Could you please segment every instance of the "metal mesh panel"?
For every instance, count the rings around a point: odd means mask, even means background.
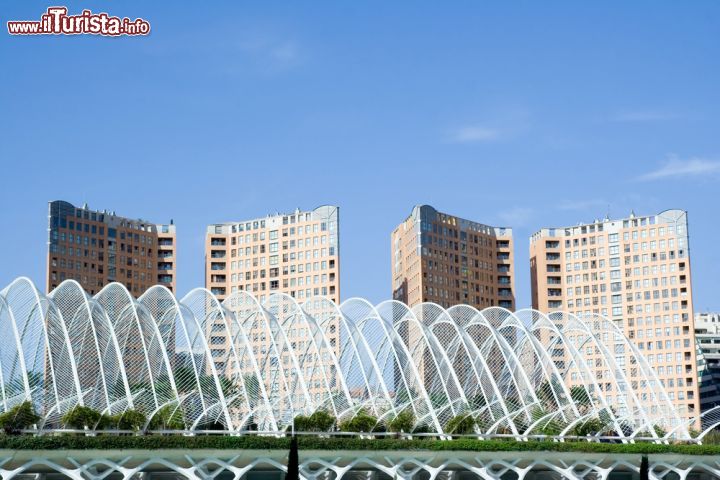
[[[570,435],[616,436],[626,440],[639,437],[689,438],[689,429],[701,427],[700,436],[720,425],[720,408],[709,411],[697,420],[686,420],[677,413],[656,374],[639,351],[611,321],[599,316],[577,317],[557,311],[549,316],[533,310],[510,312],[501,308],[479,310],[463,304],[445,310],[436,304],[421,304],[412,308],[393,300],[375,306],[358,297],[337,305],[325,298],[311,298],[301,305],[287,295],[273,294],[262,302],[247,292],[237,292],[221,303],[207,289],[195,289],[179,301],[165,287],[155,286],[136,299],[120,284],[110,284],[92,298],[75,282],[67,280],[46,296],[21,277],[0,292],[0,411],[6,411],[29,400],[41,417],[38,429],[61,428],[63,415],[76,405],[87,405],[103,413],[116,414],[131,408],[144,413],[150,426],[154,419],[174,419],[171,428],[282,431],[294,424],[295,417],[323,410],[344,423],[362,414],[374,416],[378,430],[387,428],[398,415],[411,413],[412,430],[447,435],[458,418],[472,418],[472,430],[479,436],[506,434],[519,438],[542,434],[561,438]]]

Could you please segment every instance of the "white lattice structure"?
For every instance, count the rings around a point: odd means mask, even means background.
[[[637,454],[608,454],[560,452],[366,451],[339,451],[300,450],[300,478],[304,480],[338,480],[363,478],[369,480],[498,480],[512,478],[523,480],[595,479],[602,480],[637,478],[641,457]],[[125,480],[156,478],[214,479],[281,480],[287,469],[287,450],[177,450],[156,451],[134,450],[113,451],[89,450],[0,451],[0,479],[9,480],[22,475],[60,474],[74,480],[121,478]],[[720,478],[720,463],[716,456],[650,455],[650,480],[708,480]]]
[[[221,303],[207,290],[195,289],[179,301],[166,289],[156,285],[136,300],[119,284],[110,284],[92,298],[74,281],[65,281],[47,296],[39,292],[29,280],[21,277],[0,292],[0,412],[29,399],[40,415],[39,430],[63,428],[62,415],[78,404],[112,415],[131,408],[144,412],[149,424],[159,411],[174,412],[188,431],[220,426],[231,433],[252,429],[268,432],[285,431],[296,416],[324,409],[342,422],[362,412],[373,415],[381,429],[402,412],[412,412],[413,429],[445,435],[451,418],[473,416],[477,436],[510,435],[522,439],[543,433],[562,439],[593,423],[592,436],[617,436],[623,441],[664,436],[689,439],[689,424],[677,414],[651,367],[614,324],[599,316],[580,319],[568,314],[545,315],[532,309],[513,313],[496,307],[480,311],[461,304],[446,310],[432,303],[410,308],[393,300],[374,305],[356,297],[337,305],[321,297],[299,304],[287,295],[272,295],[263,303],[248,293],[234,294]],[[641,396],[626,377],[626,368],[639,368],[644,388],[652,393]],[[702,420],[703,435],[718,424],[717,411]],[[339,329],[340,347],[327,339]],[[264,332],[250,339],[248,332]]]

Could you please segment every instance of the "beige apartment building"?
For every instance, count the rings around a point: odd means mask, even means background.
[[[439,212],[429,205],[414,206],[410,215],[391,234],[393,298],[412,306],[425,302],[434,302],[446,308],[458,304],[468,304],[480,309],[495,306],[515,310],[513,245],[512,230],[508,228],[494,227]]]
[[[339,209],[335,206],[321,206],[311,211],[295,211],[291,213],[269,215],[263,218],[209,225],[206,236],[206,287],[221,301],[238,292],[251,292],[262,304],[273,294],[287,294],[301,305],[309,299],[324,297],[336,303],[340,303],[340,272]],[[319,361],[332,385],[337,385],[337,374],[330,358],[313,356],[310,339],[315,335],[302,325],[289,330],[288,340],[300,351],[307,346],[307,358],[297,360],[307,366]],[[234,363],[228,361],[230,348],[229,338],[219,325],[210,333],[212,354],[217,370],[230,377],[250,371],[236,372]],[[247,334],[257,359],[272,350],[272,333],[257,322],[248,327]],[[275,399],[283,396],[283,383],[271,378],[273,360],[260,365],[269,395]],[[337,356],[340,348],[340,329],[335,315],[327,314],[334,319],[323,325]],[[322,402],[325,390],[318,381],[311,381],[307,387],[315,402]],[[290,361],[287,351],[278,352],[282,366]],[[325,307],[314,305],[312,313],[322,316],[316,309]]]
[[[631,215],[627,218],[615,220],[606,219],[568,227],[542,228],[530,238],[530,256],[532,299],[533,307],[543,312],[563,311],[570,312],[580,317],[599,314],[614,322],[645,356],[681,414],[691,418],[700,413],[695,346],[687,213],[681,210],[667,210],[656,215],[646,216]],[[596,372],[603,395],[612,403],[622,392],[610,391],[614,386],[603,381],[602,372]],[[637,368],[629,364],[626,374],[635,389],[639,380]],[[647,393],[642,393],[641,401],[653,401]],[[624,355],[618,354],[618,364],[623,366]],[[641,392],[644,384],[640,381]]]
[[[206,241],[206,287],[221,301],[234,292],[245,291],[252,293],[262,302],[272,293],[285,293],[301,302],[314,296],[324,296],[335,302],[339,302],[339,266],[338,207],[322,206],[307,212],[298,210],[289,214],[277,214],[253,220],[210,225],[207,230]]]
[[[77,207],[65,201],[51,201],[49,205],[47,276],[47,292],[58,286],[63,280],[72,279],[78,282],[89,294],[94,295],[110,282],[121,282],[136,298],[153,285],[162,284],[175,293],[176,279],[176,237],[174,224],[156,224],[140,219],[133,219],[117,216],[114,212],[90,210],[87,206]]]

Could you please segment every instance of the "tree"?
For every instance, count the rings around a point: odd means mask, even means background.
[[[570,395],[573,402],[578,408],[578,410],[586,412],[591,405],[591,398],[587,391],[584,387],[580,386],[573,386],[570,390]]]
[[[67,426],[77,429],[85,429],[85,428],[93,430],[97,428],[100,423],[103,416],[101,413],[89,407],[85,406],[76,405],[62,417],[62,423]]]
[[[260,387],[258,379],[254,374],[247,374],[243,377],[246,393],[247,391],[247,400],[251,406],[257,405],[260,399]]]
[[[640,480],[649,480],[649,463],[647,455],[643,455],[641,460],[640,469]]]
[[[312,426],[315,431],[326,432],[332,429],[336,422],[336,418],[334,416],[323,410],[318,410],[312,414],[309,418],[310,425]]]
[[[476,422],[472,415],[468,414],[461,414],[450,419],[445,426],[445,433],[450,434],[462,435],[467,434],[471,434],[475,432]]]
[[[32,404],[28,401],[25,401],[18,405],[17,405],[6,412],[0,415],[0,425],[7,434],[19,434],[21,430],[29,428],[38,422],[40,418],[35,412]]]
[[[654,425],[653,428],[656,435],[660,438],[662,438],[666,436],[667,432],[662,427],[658,425]]]
[[[290,441],[290,448],[288,458],[287,468],[287,472],[285,480],[300,480],[299,467],[299,461],[298,448],[297,437],[293,436]]]
[[[703,444],[710,445],[715,445],[720,444],[720,430],[716,429],[713,429],[706,434],[702,439]],[[697,437],[697,433],[694,437]]]
[[[596,434],[601,431],[604,426],[603,422],[598,418],[591,418],[583,422],[575,425],[572,431],[574,435],[579,436],[583,436],[592,435]]]
[[[397,414],[397,415],[394,419],[390,421],[388,425],[388,429],[392,432],[403,432],[407,433],[412,432],[415,422],[415,417],[411,409],[406,409]]]
[[[487,400],[483,392],[479,391],[478,393],[471,398],[469,402],[472,408],[475,409],[481,409],[487,405]]]
[[[361,410],[357,412],[355,416],[339,425],[341,431],[346,432],[354,432],[365,433],[372,432],[376,427],[378,422],[377,418],[369,414],[365,410]]]
[[[117,414],[106,418],[108,419],[100,422],[108,426],[106,427],[115,428],[121,430],[139,430],[146,424],[146,416],[140,411],[133,409],[129,409]]]
[[[185,423],[183,419],[182,411],[174,405],[167,405],[158,410],[152,418],[149,425],[150,430],[185,430]]]
[[[323,410],[318,410],[309,416],[299,415],[294,418],[294,427],[295,431],[308,432],[328,432],[335,424],[336,420],[334,416]],[[289,431],[290,426],[288,428]]]

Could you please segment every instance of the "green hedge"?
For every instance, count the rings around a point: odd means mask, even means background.
[[[417,450],[440,451],[545,451],[630,454],[650,454],[673,453],[688,455],[720,455],[720,445],[688,445],[682,444],[660,445],[649,443],[623,444],[576,442],[559,443],[544,441],[534,441],[522,442],[494,440],[457,439],[451,441],[386,439],[365,440],[354,438],[323,438],[307,436],[299,436],[299,450]],[[0,449],[23,450],[39,450],[62,449],[76,450],[95,449],[226,449],[255,449],[264,450],[289,449],[290,437],[226,436],[201,436],[187,437],[178,435],[160,436],[118,436],[102,435],[94,437],[65,435],[61,436],[0,435]]]

